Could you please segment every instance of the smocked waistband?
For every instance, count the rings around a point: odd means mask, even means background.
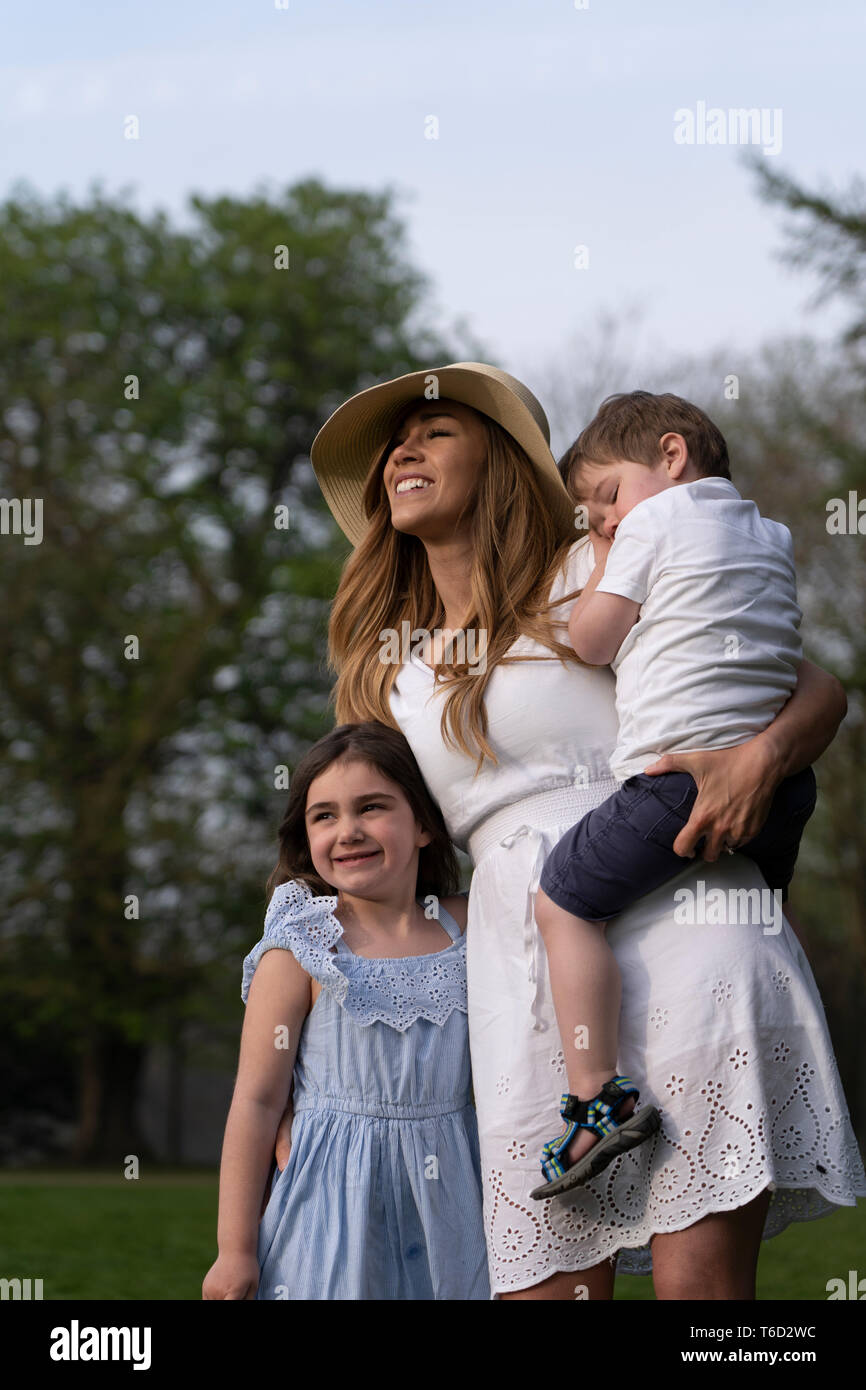
[[[296,1097],[293,1109],[295,1113],[309,1110],[342,1112],[385,1119],[404,1120],[422,1120],[459,1112],[471,1104],[468,1093],[449,1101],[404,1105],[393,1103],[369,1101],[359,1098],[331,1095],[318,1092],[307,1092]]]
[[[578,782],[528,795],[486,818],[468,837],[468,850],[474,866],[493,847],[526,825],[538,829],[557,825],[574,823],[616,791],[618,785],[613,776],[588,782]]]

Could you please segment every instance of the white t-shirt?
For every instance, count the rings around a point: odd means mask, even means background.
[[[727,748],[742,743],[768,727],[795,688],[802,650],[791,532],[784,525],[762,517],[754,503],[742,498],[730,480],[714,477],[674,486],[641,501],[619,524],[598,591],[622,595],[641,604],[640,614],[611,664],[617,679],[618,743],[610,761],[619,782],[640,772],[665,753]]]

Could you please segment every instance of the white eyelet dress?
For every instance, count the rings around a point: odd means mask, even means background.
[[[445,745],[440,732],[444,689],[414,652],[401,667],[390,706],[440,807],[452,838],[473,860],[467,931],[469,1037],[480,1145],[491,1296],[532,1286],[556,1272],[586,1269],[619,1251],[618,1272],[645,1273],[652,1269],[648,1240],[655,1233],[682,1230],[709,1213],[741,1207],[769,1185],[772,1194],[763,1237],[770,1238],[794,1221],[815,1219],[866,1194],[866,1178],[849,1117],[821,1001],[809,964],[788,922],[768,933],[760,922],[714,924],[711,911],[706,925],[683,923],[681,888],[692,888],[696,903],[719,887],[727,904],[741,889],[767,889],[754,863],[738,854],[711,865],[697,858],[673,881],[638,901],[607,928],[622,978],[618,1071],[635,1079],[642,1104],[655,1104],[663,1117],[661,1131],[578,1190],[541,1203],[528,1197],[541,1180],[541,1145],[562,1130],[558,1099],[568,1084],[550,991],[545,950],[534,921],[534,900],[544,859],[567,828],[616,790],[607,763],[616,741],[615,686],[611,670],[550,661],[499,665],[487,686],[486,711],[499,766],[486,761],[476,779],[474,760]],[[584,585],[593,567],[591,542],[586,537],[574,544],[551,592],[554,598]],[[545,648],[521,636],[508,654],[545,654]],[[552,611],[567,622],[570,603]]]

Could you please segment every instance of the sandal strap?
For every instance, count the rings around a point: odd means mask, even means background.
[[[581,1127],[591,1128],[600,1133],[605,1133],[618,1126],[613,1117],[627,1097],[633,1095],[636,1102],[640,1091],[628,1076],[618,1075],[603,1085],[599,1093],[589,1100],[583,1101],[576,1096],[564,1092],[561,1098],[560,1114],[568,1121],[575,1122]]]
[[[542,1173],[549,1182],[564,1175],[568,1167],[563,1161],[562,1157],[578,1130],[578,1125],[570,1124],[564,1133],[547,1142],[543,1147],[541,1159]]]

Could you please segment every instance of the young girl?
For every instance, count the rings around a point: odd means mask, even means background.
[[[242,997],[247,1005],[235,1089],[226,1127],[221,1164],[218,1230],[219,1256],[203,1281],[203,1299],[382,1300],[489,1299],[476,1120],[470,1094],[465,965],[466,897],[457,893],[457,864],[448,834],[404,735],[378,722],[342,725],[315,744],[297,767],[280,833],[280,858],[270,880],[264,936],[244,960]],[[275,1177],[258,1227],[277,1129],[292,1084],[294,1114],[289,1162]]]

